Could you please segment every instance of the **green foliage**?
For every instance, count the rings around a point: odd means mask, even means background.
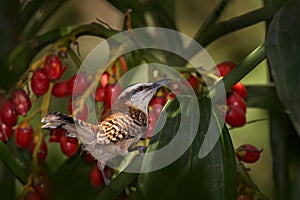
[[[186,139],[183,138],[183,143],[189,140],[192,135],[192,128],[199,123],[197,134],[192,144],[181,157],[166,167],[155,171],[141,174],[138,176],[137,191],[137,199],[181,199],[186,198],[191,199],[194,197],[200,197],[204,199],[236,199],[236,169],[234,156],[234,152],[227,128],[225,127],[218,142],[207,156],[203,158],[199,158],[199,153],[201,146],[209,125],[212,113],[210,99],[204,98],[199,100],[200,116],[200,122],[191,120],[185,127],[184,131]],[[179,115],[168,117],[165,127],[161,130],[158,136],[153,139],[147,151],[151,152],[160,149],[169,143],[175,135],[180,124],[180,118],[187,118],[186,113],[184,112]],[[167,114],[171,110],[179,106],[177,101],[173,101],[167,110]],[[146,166],[152,165],[154,158],[150,159],[145,158],[143,164]],[[176,145],[170,150],[170,154],[176,153]],[[223,127],[218,127],[221,132]],[[185,106],[180,109],[186,110]],[[214,117],[213,120],[219,120]]]

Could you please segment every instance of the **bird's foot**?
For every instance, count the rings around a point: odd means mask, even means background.
[[[146,147],[144,146],[133,146],[135,147],[130,147],[128,148],[128,152],[138,151],[142,158],[144,158],[144,154],[146,150]]]

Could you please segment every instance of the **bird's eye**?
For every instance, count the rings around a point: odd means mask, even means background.
[[[143,90],[145,88],[143,86],[139,86],[136,90],[138,91],[136,92],[139,92]]]

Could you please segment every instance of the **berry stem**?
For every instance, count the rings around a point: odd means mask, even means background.
[[[100,67],[97,72],[96,72],[94,81],[93,81],[83,94],[81,98],[80,97],[79,106],[74,110],[73,115],[73,116],[77,116],[79,113],[79,112],[83,110],[84,104],[86,100],[90,95],[94,93],[95,92],[93,92],[99,83],[99,78],[100,80],[101,75],[103,72],[103,68]],[[115,63],[115,59],[116,61],[124,48],[125,48],[124,45],[121,45],[116,51],[114,55],[113,55],[108,63],[108,66],[104,67],[107,68],[111,68]]]
[[[24,121],[28,121],[28,122],[32,120],[36,115],[37,114],[41,112],[41,111],[39,108],[30,113],[30,115],[25,118]]]
[[[38,172],[39,166],[38,154],[42,143],[43,139],[42,133],[41,126],[39,126],[34,135],[33,142],[36,144],[32,155],[33,157],[33,161],[32,159],[33,164],[33,168],[32,173],[35,174]],[[51,92],[54,84],[52,83],[54,82],[50,82],[50,84],[49,88],[47,92],[43,97],[40,110],[41,112],[41,116],[45,116],[47,113],[49,108],[51,97]]]
[[[242,162],[237,162],[237,171],[241,178],[242,182],[245,182],[246,186],[250,187],[254,196],[254,199],[267,200],[269,199],[259,190],[259,189],[251,179],[248,173],[247,174],[247,169]]]
[[[73,49],[69,47],[67,51],[70,56],[75,64],[77,68],[78,69],[79,69],[82,63],[79,57],[74,51]]]

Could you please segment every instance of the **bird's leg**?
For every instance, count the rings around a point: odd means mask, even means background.
[[[143,155],[145,153],[146,147],[144,146],[133,146],[135,147],[130,146],[128,149],[128,152],[136,151],[136,150],[141,154]]]
[[[109,186],[110,185],[110,181],[109,178],[106,177],[104,169],[105,167],[105,163],[100,161],[98,161],[97,165],[100,170],[104,180],[106,186]]]

